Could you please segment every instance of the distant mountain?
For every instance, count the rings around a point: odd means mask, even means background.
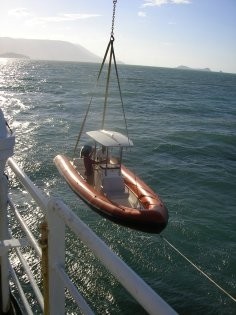
[[[11,58],[26,59],[30,59],[28,56],[16,53],[9,52],[7,53],[0,54],[0,58]]]
[[[191,70],[206,71],[212,71],[208,68],[203,68],[201,69],[188,67],[183,65],[179,65],[181,66],[176,67],[177,69],[186,70]]]
[[[0,37],[0,55],[9,54],[9,53],[17,55],[17,54],[27,56],[31,59],[42,60],[54,60],[67,61],[90,62],[100,62],[101,58],[97,56],[80,45],[76,45],[66,41],[50,40],[23,39],[16,39],[4,37]]]

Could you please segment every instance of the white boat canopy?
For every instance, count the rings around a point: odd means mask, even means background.
[[[98,143],[106,147],[128,147],[133,146],[133,142],[126,136],[118,132],[111,131],[105,130],[98,130],[94,131],[90,131],[85,133]]]

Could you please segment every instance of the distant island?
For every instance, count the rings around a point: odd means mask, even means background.
[[[211,72],[211,69],[209,68],[199,68],[201,69],[196,68],[192,68],[187,66],[181,65],[177,67],[176,68],[176,69],[185,70],[191,70],[206,71]]]
[[[20,39],[5,37],[0,37],[0,56],[3,58],[24,58],[36,60],[51,60],[66,61],[89,62],[100,63],[102,59],[85,48],[80,45],[73,44],[69,42],[57,40],[48,40],[26,39]]]
[[[8,53],[6,53],[0,54],[0,58],[10,58],[25,59],[30,59],[28,56],[21,54],[10,52]]]

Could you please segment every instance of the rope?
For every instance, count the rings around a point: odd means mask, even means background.
[[[76,150],[82,134],[83,132],[85,123],[90,109],[92,103],[93,95],[90,99],[90,101],[84,117],[81,127],[79,134],[77,138],[76,144],[74,150],[73,155],[73,159],[76,154]]]
[[[104,129],[105,119],[107,104],[108,95],[109,87],[110,78],[111,68],[112,59],[113,43],[114,40],[113,35],[110,40],[110,54],[109,58],[108,71],[106,84],[106,88],[104,102],[103,116],[102,123],[102,129]]]
[[[76,153],[76,150],[82,134],[84,129],[84,127],[88,114],[89,113],[93,98],[93,96],[91,96],[89,104],[84,117],[79,134],[77,138],[77,139],[74,150],[73,157],[73,159]],[[109,42],[106,49],[104,57],[99,70],[96,82],[94,87],[95,89],[97,85],[105,63],[107,56],[108,53],[110,48],[111,42],[110,40]]]
[[[173,249],[189,263],[205,277],[211,282],[219,289],[231,299],[235,302],[236,302],[236,298],[235,298],[219,285],[211,278],[197,266],[188,258],[182,253],[172,244],[163,236],[161,235],[159,236]]]
[[[116,76],[119,92],[120,99],[122,107],[122,111],[124,119],[126,132],[128,139],[129,139],[127,122],[124,108],[124,104],[122,96],[121,88],[118,71],[116,60],[113,43],[114,42],[114,38],[112,34],[111,37],[106,53],[106,57],[109,49],[110,49],[110,54],[108,68],[107,80],[106,87],[105,98],[104,105],[103,118],[102,125],[102,129],[104,129],[105,118],[107,105],[108,94],[110,78],[111,67],[112,59],[114,64]]]
[[[114,39],[114,32],[115,12],[116,8],[117,0],[113,0],[113,13],[112,17],[111,36],[104,55],[98,74],[95,86],[96,87],[100,78],[103,68],[107,58],[108,53],[110,52],[109,56],[108,71],[106,85],[105,95],[104,100],[104,104],[102,122],[102,129],[104,129],[105,120],[107,105],[108,95],[109,89],[110,77],[112,61],[113,59],[118,86],[120,98],[125,125],[126,133],[129,140],[127,122],[124,109],[124,105],[122,96],[120,83],[117,66],[115,54],[113,45]],[[92,103],[93,97],[93,95],[91,98],[87,109],[83,120],[79,134],[77,138],[76,144],[74,149],[74,153],[73,157],[75,156],[77,147],[84,129],[84,126]]]
[[[9,130],[12,136],[13,132],[9,125],[7,121],[5,119],[5,123]]]
[[[123,100],[122,95],[121,89],[120,82],[119,78],[117,65],[114,51],[113,46],[112,47],[113,57],[114,63],[116,74],[117,80],[119,91],[120,98],[122,106],[123,115],[125,123],[126,133],[129,141],[130,141],[129,137],[128,130],[127,122],[125,113]]]

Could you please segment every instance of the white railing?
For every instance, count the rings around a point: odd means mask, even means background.
[[[38,239],[36,240],[15,206],[12,201],[9,201],[10,208],[14,213],[26,237],[17,246],[11,245],[16,248],[16,252],[27,275],[43,313],[54,315],[66,314],[65,305],[65,289],[66,287],[83,314],[94,314],[92,310],[69,277],[65,270],[65,230],[66,226],[87,246],[106,268],[136,300],[149,314],[177,314],[150,286],[149,286],[123,261],[113,252],[109,248],[96,234],[75,215],[73,211],[60,200],[56,198],[50,198],[37,188],[20,168],[14,160],[10,158],[7,163],[15,175],[44,213],[46,227],[43,232],[46,233],[45,244],[40,248]],[[44,293],[42,294],[35,280],[28,264],[21,252],[20,248],[26,241],[34,249],[36,253],[44,262],[42,269],[44,273]],[[33,314],[24,292],[11,265],[10,269],[16,286],[27,314]],[[46,262],[46,272],[44,268]],[[41,246],[43,241],[41,238]]]

